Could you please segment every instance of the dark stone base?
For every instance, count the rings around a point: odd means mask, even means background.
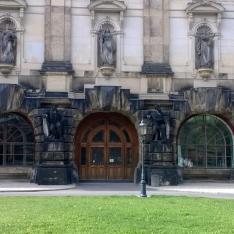
[[[40,165],[36,168],[35,177],[35,183],[39,184],[40,185],[65,185],[77,182],[75,177],[74,174],[74,169],[72,165]]]
[[[148,175],[148,185],[149,183],[151,186],[151,179],[154,178],[159,181],[152,181],[153,182],[152,184],[165,185],[177,185],[183,182],[183,179],[182,174],[180,169],[176,167],[159,167],[157,168],[152,168],[151,170],[151,174],[150,178]]]

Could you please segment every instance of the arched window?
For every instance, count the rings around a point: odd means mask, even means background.
[[[107,22],[103,24],[102,25],[98,33],[98,43],[97,41],[98,49],[98,57],[97,55],[98,61],[98,65],[99,67],[106,66],[111,66],[116,67],[116,39],[114,35],[114,27],[109,23]]]
[[[15,65],[16,63],[16,58],[17,44],[16,27],[14,23],[11,19],[6,18],[0,22],[0,63],[5,64]]]
[[[208,68],[212,69],[214,66],[214,34],[210,28],[210,27],[206,25],[201,25],[197,30],[195,37],[196,37],[195,42],[195,65],[196,69],[204,68]]]
[[[199,115],[191,118],[184,123],[180,130],[178,140],[178,162],[179,166],[193,168],[228,168],[232,167],[233,147],[233,141],[232,134],[224,122],[218,118],[214,116],[208,115]]]
[[[34,162],[34,136],[33,131],[29,123],[22,117],[16,114],[4,114],[0,116],[0,166],[26,165],[32,165]]]

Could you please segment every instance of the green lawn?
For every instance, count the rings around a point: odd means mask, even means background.
[[[64,234],[83,233],[100,233],[104,234],[121,233],[174,233],[197,233],[234,233],[234,201],[197,198],[177,197],[153,197],[145,199],[134,197],[0,197],[0,234],[20,233],[24,234],[31,233],[35,234],[58,233]]]

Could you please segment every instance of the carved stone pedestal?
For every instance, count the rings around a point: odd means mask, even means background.
[[[162,167],[152,167],[151,170],[151,179],[150,183],[152,186],[157,185],[157,186],[166,185],[177,185],[181,183],[182,183],[183,180],[181,171],[180,170],[180,169],[174,166],[164,166]]]
[[[115,69],[115,67],[113,66],[104,66],[100,67],[100,69],[103,75],[106,76],[111,76],[113,73]]]
[[[205,80],[207,80],[212,75],[213,71],[213,69],[207,68],[201,68],[197,70],[199,71],[198,72],[202,79],[203,78]]]
[[[39,165],[36,169],[35,182],[40,185],[65,185],[70,184],[74,182],[73,177],[73,167],[71,164],[67,165],[57,165],[55,164],[49,165],[44,164],[46,165]]]
[[[9,75],[10,74],[14,67],[14,65],[10,64],[0,64],[0,72],[5,76]]]
[[[71,76],[64,73],[51,72],[49,73],[45,73],[47,74],[43,77],[44,85],[44,86],[47,92],[68,92],[70,91],[71,81]]]
[[[73,71],[72,64],[68,62],[60,61],[49,61],[51,62],[47,62],[43,63],[42,67],[41,72],[43,76],[43,85],[47,92],[69,92],[70,90],[71,83]]]

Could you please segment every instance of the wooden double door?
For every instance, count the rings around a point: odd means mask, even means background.
[[[117,114],[106,114],[104,115],[94,115],[88,118],[83,125],[78,133],[76,144],[77,144],[77,163],[79,171],[80,180],[133,180],[134,172],[138,159],[137,132],[129,121],[123,117],[121,117]]]

